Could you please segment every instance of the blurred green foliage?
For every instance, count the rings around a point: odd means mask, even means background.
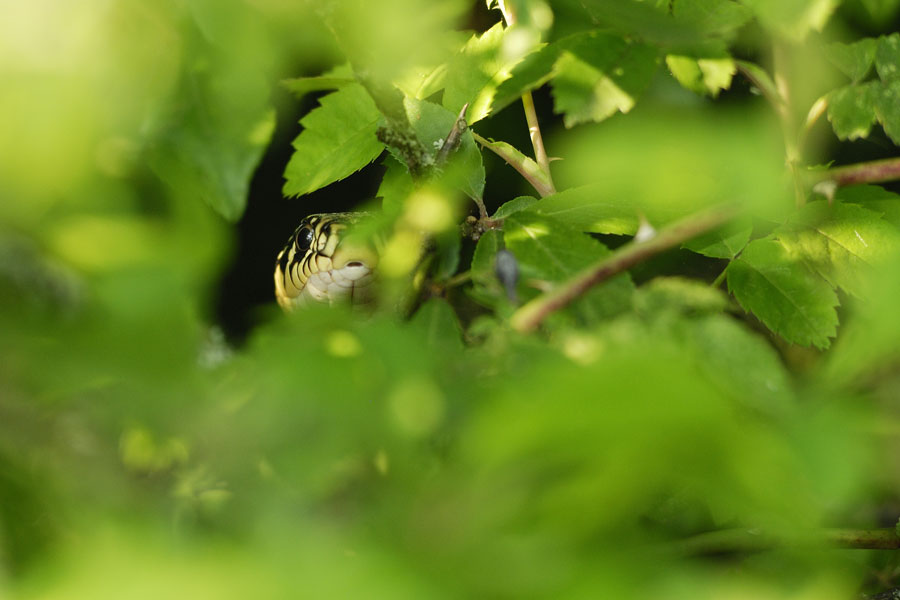
[[[846,599],[864,589],[895,586],[896,557],[884,553],[834,549],[814,542],[822,527],[893,527],[897,517],[900,258],[897,195],[874,185],[842,188],[826,199],[809,190],[807,163],[830,161],[811,142],[869,137],[876,123],[897,140],[897,34],[863,39],[852,27],[888,32],[898,2],[675,0],[513,0],[479,3],[491,26],[463,32],[473,7],[459,0],[324,1],[262,0],[86,0],[76,3],[0,0],[0,478],[0,596],[20,598],[548,597]],[[282,316],[273,304],[244,346],[231,347],[208,313],[216,279],[234,250],[234,223],[245,211],[249,182],[274,129],[271,92],[281,74],[303,75],[325,63],[337,70],[287,83],[295,93],[327,92],[306,117],[285,175],[287,195],[309,194],[383,158],[382,210],[367,227],[384,239],[382,305],[369,313],[335,305]],[[385,131],[434,156],[463,106],[474,130],[547,83],[562,124],[547,135],[558,192],[539,199],[527,185],[483,199],[492,171],[468,129],[447,165],[426,164],[429,180],[414,179],[409,156]],[[684,245],[691,263],[658,263],[612,278],[526,336],[508,326],[515,308],[612,254],[625,236],[645,236],[691,213],[727,201],[741,206],[741,218]],[[699,534],[735,528],[766,532],[791,542],[761,551],[684,553],[682,543]],[[457,232],[472,199],[500,209],[475,221],[483,228],[470,257]],[[514,295],[496,278],[495,257],[502,248],[512,252],[520,272]],[[534,172],[545,167],[499,139],[491,147]],[[812,116],[806,97],[822,98],[834,132]],[[735,91],[740,67],[762,98]],[[722,270],[730,294],[709,282]],[[434,256],[419,261],[420,248],[431,240]],[[410,301],[410,280],[424,293]]]

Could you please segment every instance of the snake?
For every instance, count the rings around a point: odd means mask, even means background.
[[[277,256],[274,275],[275,295],[280,306],[287,311],[316,302],[332,304],[341,301],[348,301],[353,304],[366,303],[372,296],[372,286],[378,261],[378,256],[371,244],[344,237],[347,230],[366,217],[366,213],[326,213],[309,215],[302,220]]]

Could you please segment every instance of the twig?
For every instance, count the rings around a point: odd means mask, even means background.
[[[531,92],[527,90],[521,97],[531,140],[535,155],[535,160],[545,175],[549,185],[549,191],[547,195],[555,193],[555,189],[549,167],[549,158],[545,149],[538,119]],[[516,15],[512,5],[500,0],[498,4],[507,26],[514,26],[517,21]]]
[[[534,330],[549,314],[568,305],[592,287],[661,252],[724,224],[738,213],[736,207],[728,205],[714,208],[685,218],[659,230],[655,236],[645,241],[632,241],[621,247],[608,257],[597,262],[583,270],[567,282],[529,302],[514,313],[510,321],[512,328],[520,332],[528,332]]]
[[[466,103],[462,108],[452,128],[437,154],[435,160],[435,165],[440,168],[447,161],[449,157],[459,146],[461,142],[463,133],[469,128],[464,115],[470,103]]]
[[[900,549],[900,539],[894,529],[855,530],[847,529],[828,529],[803,536],[776,536],[752,529],[728,529],[701,534],[679,542],[676,546],[676,550],[679,554],[692,555],[713,554],[735,552],[753,552],[788,546],[821,545],[849,549]]]
[[[900,180],[900,157],[880,160],[849,165],[811,173],[810,177],[814,182],[832,180],[839,186],[844,186],[863,183],[873,183]]]

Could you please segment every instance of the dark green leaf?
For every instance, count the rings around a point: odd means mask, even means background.
[[[427,345],[432,348],[458,351],[463,349],[462,336],[462,330],[458,320],[451,306],[443,298],[431,298],[422,305],[411,319],[410,325],[421,332]]]
[[[859,84],[852,84],[835,90],[828,95],[828,108],[827,115],[838,138],[842,140],[851,140],[867,137],[876,120],[876,105],[881,89],[880,83],[875,82]]]
[[[826,55],[831,62],[855,83],[860,81],[868,74],[875,59],[876,49],[879,42],[873,38],[865,38],[849,44],[838,42],[825,46]]]
[[[828,282],[811,272],[800,259],[792,257],[781,243],[772,239],[762,239],[750,243],[738,258],[730,264],[727,270],[728,287],[745,310],[753,313],[770,329],[790,342],[806,346],[811,344],[826,349],[836,332],[838,321],[836,310],[838,299]]]
[[[730,0],[676,0],[672,3],[673,7],[672,12],[676,20],[682,24],[695,27],[705,35],[725,37],[730,36],[752,18],[752,14],[745,6]]]
[[[530,196],[520,196],[501,205],[495,212],[493,216],[494,219],[501,219],[514,213],[530,207],[539,201],[535,198]]]
[[[372,99],[360,84],[352,84],[322,98],[318,107],[310,112],[300,122],[305,128],[293,142],[295,150],[285,170],[284,194],[290,196],[307,194],[346,177],[370,163],[385,149],[375,134],[381,116]]]
[[[876,185],[856,185],[838,188],[834,200],[849,204],[856,204],[880,214],[883,219],[890,223],[895,227],[900,228],[900,195],[896,194]]]

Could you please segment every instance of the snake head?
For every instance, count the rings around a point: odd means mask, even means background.
[[[310,302],[323,302],[332,303],[347,300],[354,304],[365,303],[372,298],[372,285],[378,260],[377,252],[369,241],[352,234],[352,226],[366,217],[365,213],[331,213],[310,215],[302,221],[277,257],[274,276],[276,298],[285,311]]]

